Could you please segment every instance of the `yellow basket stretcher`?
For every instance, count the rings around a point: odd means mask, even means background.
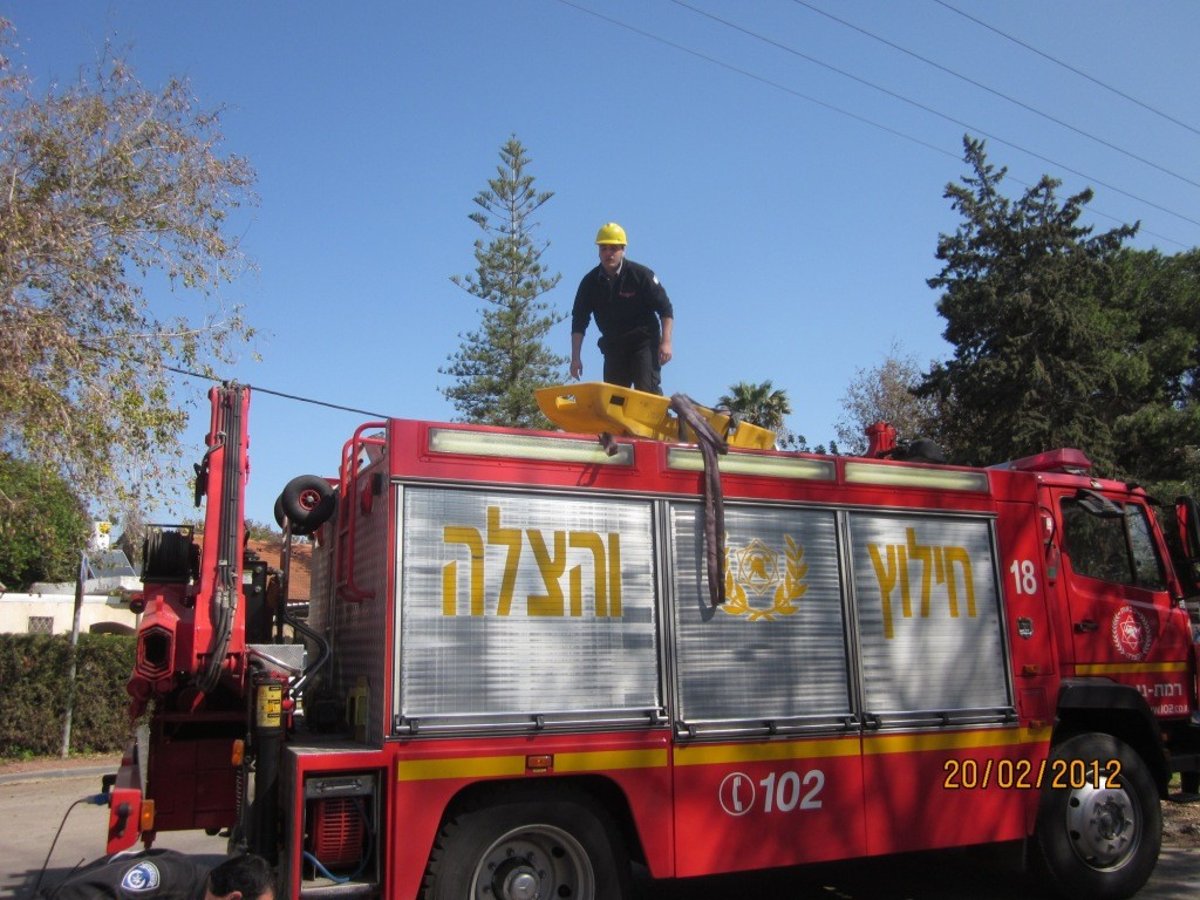
[[[605,433],[648,438],[672,442],[694,442],[686,425],[670,412],[670,398],[601,382],[580,383],[548,387],[536,390],[535,396],[539,406],[548,419],[565,430],[577,433]],[[775,448],[775,432],[748,423],[735,421],[729,414],[697,405],[697,409],[717,434],[724,436],[729,446],[745,449],[769,450]]]

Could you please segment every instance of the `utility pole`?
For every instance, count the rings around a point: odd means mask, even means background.
[[[75,587],[73,621],[70,638],[67,699],[60,756],[65,760],[69,755],[73,708],[76,691],[77,650],[85,583],[88,571],[88,557],[86,551],[80,550],[81,560]]]

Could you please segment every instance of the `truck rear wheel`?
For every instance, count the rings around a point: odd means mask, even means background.
[[[1145,763],[1127,744],[1107,734],[1090,733],[1072,737],[1054,748],[1046,768],[1036,833],[1039,862],[1059,892],[1068,896],[1115,900],[1130,897],[1146,883],[1156,863],[1161,845],[1161,807],[1155,784]]]
[[[567,791],[533,798],[521,798],[460,813],[444,825],[433,851],[424,882],[424,900],[549,900],[566,897],[575,900],[624,900],[629,894],[630,871],[627,857],[607,816],[585,797]]]

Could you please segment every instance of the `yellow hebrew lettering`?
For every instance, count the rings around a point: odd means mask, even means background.
[[[484,553],[483,542],[477,529],[469,526],[444,526],[443,539],[446,544],[466,544],[469,550],[470,562],[469,595],[471,616],[480,616],[484,615]],[[443,589],[443,615],[452,616],[457,614],[457,561],[451,561],[444,566],[442,575]]]
[[[591,551],[594,575],[595,614],[599,617],[607,615],[607,601],[605,555],[604,545],[599,535],[592,532],[570,532],[569,547]],[[582,615],[582,566],[576,566],[571,569],[570,578],[570,613],[573,617]]]
[[[939,546],[934,548],[934,559],[935,577],[936,583],[940,585],[946,583],[946,571],[944,563],[944,548]],[[951,615],[957,617],[957,603],[951,589],[950,601]]]
[[[497,614],[506,617],[510,612],[518,569],[521,547],[521,530],[516,528],[500,528],[500,507],[489,506],[487,510],[487,544],[505,546],[507,550],[498,603]]]
[[[529,529],[527,533],[538,568],[546,588],[547,594],[530,594],[527,598],[527,607],[529,616],[553,616],[562,617],[564,613],[564,599],[560,582],[566,565],[566,532],[557,531],[553,533],[554,549],[553,557],[548,552],[541,530]]]
[[[879,550],[879,545],[869,543],[868,551],[880,589],[883,620],[884,636],[887,640],[894,636],[891,605],[891,594],[896,585],[897,578],[896,551],[896,545],[885,545],[887,560],[885,564]]]
[[[573,617],[579,617],[582,613],[582,567],[576,566],[569,571],[569,586],[570,608],[569,614]]]
[[[901,598],[902,614],[904,618],[912,618],[911,592],[909,578],[908,556],[905,547],[901,545],[896,548],[898,576],[898,582]]]
[[[609,534],[608,560],[609,568],[609,599],[607,613],[611,618],[619,618],[623,616],[622,605],[622,575],[620,553],[620,538],[618,533],[614,532]],[[597,614],[601,615],[598,604]]]
[[[947,570],[945,559],[947,548],[939,546],[934,548],[934,559],[937,584],[947,584],[948,606],[950,617],[957,618],[959,614],[956,589],[952,578],[947,582]]]
[[[921,579],[921,614],[922,618],[928,618],[930,612],[931,594],[931,580],[933,573],[932,561],[933,557],[933,548],[927,545],[919,545],[916,541],[916,533],[914,528],[907,528],[906,532],[907,538],[907,554],[910,559],[917,560],[922,563]],[[911,617],[911,609],[906,605],[904,613],[905,617]]]
[[[976,600],[973,583],[973,574],[969,555],[966,549],[962,547],[945,547],[944,551],[947,573],[947,583],[950,596],[952,615],[957,615],[957,585],[953,568],[955,563],[961,566],[967,601],[967,615],[972,618],[976,617]]]

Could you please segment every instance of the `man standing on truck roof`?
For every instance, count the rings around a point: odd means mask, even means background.
[[[577,380],[582,374],[581,347],[588,322],[594,316],[600,334],[599,347],[604,357],[603,378],[605,382],[661,395],[661,366],[672,359],[673,308],[665,290],[652,270],[625,258],[626,233],[620,225],[610,222],[600,228],[596,238],[601,263],[582,278],[574,300],[572,320],[570,376]]]

